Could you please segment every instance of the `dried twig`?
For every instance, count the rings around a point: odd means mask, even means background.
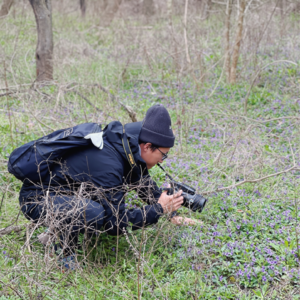
[[[20,299],[24,299],[21,295],[16,289],[9,285],[5,283],[0,279],[0,282],[4,285],[8,287],[16,293],[20,298]]]
[[[11,184],[12,183],[8,184],[4,192],[3,191],[3,195],[0,203],[0,213],[1,211],[1,210],[4,200],[6,194]],[[4,162],[7,163],[7,161]]]
[[[286,170],[270,174],[266,176],[256,179],[254,179],[244,180],[236,184],[232,184],[232,185],[226,187],[218,188],[212,191],[204,192],[200,193],[203,195],[206,195],[222,191],[227,190],[233,189],[237,187],[246,183],[256,183],[272,177],[273,177],[286,173],[290,172],[294,170],[297,170],[297,168],[295,165]]]
[[[244,100],[244,113],[246,116],[247,112],[247,104],[250,93],[254,85],[256,79],[259,75],[261,71],[262,71],[267,67],[270,65],[281,62],[284,62],[296,65],[297,67],[297,63],[293,62],[294,61],[284,60],[276,60],[278,61],[274,61],[265,65],[257,71],[254,77],[253,77],[251,85],[248,90]]]
[[[107,94],[111,100],[116,102],[125,110],[126,110],[129,115],[130,119],[131,117],[132,122],[137,122],[136,113],[131,107],[126,105],[121,101],[116,96],[109,92],[106,88],[99,84],[93,84],[90,86],[98,87],[99,89]],[[73,93],[74,92],[84,99],[87,102],[91,105],[98,111],[103,112],[98,108],[97,108],[85,97],[81,94],[76,91],[73,90]],[[67,89],[75,86],[78,83],[73,83],[69,85],[68,84]]]
[[[29,228],[30,227],[26,226],[26,237],[27,241],[26,241],[29,253],[31,253],[30,240]]]
[[[11,143],[14,148],[14,141],[12,131],[12,122],[10,112],[10,106],[8,100],[8,98],[6,98],[8,113],[10,127],[10,131]],[[7,92],[8,93],[9,93],[8,90],[8,86],[6,74],[6,66],[5,61],[3,61],[4,71],[4,79]]]
[[[112,101],[117,101],[121,106],[124,109],[128,112],[130,119],[131,117],[132,122],[137,122],[136,113],[131,107],[126,105],[117,98],[119,97],[117,97],[112,94],[105,88],[99,84],[95,84],[95,86],[99,87],[102,91],[108,94]]]
[[[6,96],[17,93],[15,92],[8,92],[6,93],[0,94],[0,97]]]
[[[36,121],[44,126],[49,129],[53,131],[55,131],[55,129],[54,129],[48,125],[44,123],[33,114],[34,113],[29,110],[29,113],[34,117]]]
[[[143,267],[145,265],[153,276],[160,290],[162,296],[164,295],[160,285],[156,278],[157,277],[153,274],[152,269],[145,260],[141,257],[139,252],[133,245],[130,240],[126,231],[127,230],[123,230],[123,232],[128,243],[130,247],[137,259],[139,259],[141,262],[141,266]]]
[[[22,231],[25,227],[23,226],[17,225],[19,226],[11,226],[1,229],[0,230],[0,236],[12,233],[13,232],[18,232]]]
[[[77,91],[75,90],[71,91],[78,95],[83,99],[97,111],[103,113],[103,111],[97,107],[88,99],[83,95]]]

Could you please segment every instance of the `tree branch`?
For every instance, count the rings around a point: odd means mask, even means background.
[[[12,233],[13,232],[19,232],[23,230],[24,229],[26,228],[23,226],[10,226],[2,229],[0,229],[0,236]]]
[[[116,102],[128,113],[130,118],[131,118],[132,122],[137,122],[136,112],[129,106],[126,105],[122,102],[116,96],[109,92],[106,88],[99,84],[93,84],[90,86],[96,87],[100,88],[99,89],[107,94],[111,100]],[[80,96],[97,110],[101,112],[103,112],[97,108],[86,98],[82,95],[76,91],[73,91]],[[76,85],[77,85],[77,83],[73,83],[66,87],[69,88],[70,88]]]
[[[246,183],[256,183],[272,177],[274,177],[282,174],[287,173],[293,170],[297,170],[296,164],[290,168],[286,170],[274,173],[257,179],[250,180],[245,180],[240,182],[236,184],[232,184],[232,185],[226,187],[218,188],[215,190],[201,193],[201,195],[206,195],[226,190],[233,189],[237,187]]]

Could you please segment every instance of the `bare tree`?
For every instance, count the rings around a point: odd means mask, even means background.
[[[12,5],[14,0],[4,0],[2,5],[1,8],[0,13],[0,17],[3,16],[4,16],[8,14],[10,9]]]
[[[120,4],[121,4],[122,0],[104,0],[104,15],[103,19],[104,23],[105,26],[109,26],[113,19],[116,13],[118,12]]]
[[[188,0],[186,0],[185,3],[185,8],[183,24],[184,24],[184,38],[185,44],[186,58],[189,65],[191,64],[191,61],[188,48],[187,30],[187,20],[188,4]]]
[[[172,0],[167,0],[167,15],[169,23],[170,26],[172,23]]]
[[[242,39],[243,31],[243,24],[246,5],[246,0],[239,0],[238,19],[236,37],[234,42],[231,56],[230,41],[230,36],[231,24],[230,20],[232,11],[232,0],[227,0],[226,8],[225,29],[225,61],[224,65],[226,74],[227,82],[232,84],[236,84],[236,77],[237,67],[239,56],[240,47]]]
[[[226,11],[225,31],[225,68],[227,81],[230,82],[230,67],[231,63],[230,54],[230,20],[232,9],[232,0],[227,0]]]
[[[154,0],[144,0],[143,2],[143,6],[142,11],[144,15],[149,17],[154,15],[155,13],[155,7]]]
[[[212,3],[212,1],[210,0],[203,0],[199,1],[201,3],[199,4],[198,2],[198,6],[200,6],[201,12],[201,18],[203,19],[207,19],[209,17],[209,13]]]
[[[86,9],[86,1],[84,0],[80,0],[80,6],[82,17],[85,17]]]
[[[239,10],[238,25],[236,37],[233,49],[232,60],[231,68],[230,73],[230,83],[235,84],[236,82],[236,72],[239,55],[239,52],[242,38],[243,30],[243,24],[244,16],[246,5],[246,1],[244,0],[240,0],[239,3]]]
[[[36,80],[40,82],[43,81],[48,81],[53,79],[53,43],[52,20],[52,13],[51,0],[29,0],[34,12],[37,25],[37,29],[38,39],[36,51],[36,72],[37,76]]]

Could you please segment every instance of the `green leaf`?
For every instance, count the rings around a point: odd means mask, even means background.
[[[260,290],[256,290],[258,291],[253,291],[255,295],[257,295],[259,297],[263,296],[262,295]]]

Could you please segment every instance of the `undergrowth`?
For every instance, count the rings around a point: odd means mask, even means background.
[[[29,6],[24,4],[13,13],[1,20],[1,57],[6,67],[1,70],[1,93],[13,92],[0,98],[0,228],[12,225],[26,225],[22,231],[0,236],[0,299],[139,299],[138,290],[142,299],[299,299],[300,277],[299,213],[298,209],[300,169],[299,158],[300,135],[299,66],[283,62],[271,65],[261,71],[249,93],[247,111],[245,115],[244,102],[259,64],[266,65],[276,60],[286,60],[291,58],[298,63],[300,56],[298,35],[293,42],[299,46],[291,49],[283,42],[262,42],[256,54],[256,62],[248,63],[240,71],[239,84],[228,86],[222,76],[222,63],[217,63],[222,55],[221,39],[218,30],[222,25],[213,17],[201,22],[203,33],[209,29],[210,39],[199,37],[198,46],[202,45],[205,53],[201,68],[190,71],[185,65],[180,69],[183,59],[179,57],[177,63],[168,51],[174,47],[166,19],[156,20],[147,30],[136,20],[118,18],[108,27],[98,26],[92,18],[79,19],[77,14],[64,15],[56,10],[53,15],[55,48],[54,71],[55,81],[48,85],[35,85],[35,67],[34,52],[36,40],[35,22]],[[129,228],[126,236],[112,237],[104,233],[85,244],[85,238],[81,235],[78,253],[80,269],[73,272],[62,270],[53,258],[45,263],[45,251],[36,238],[45,228],[32,228],[19,210],[18,195],[22,184],[7,172],[6,166],[9,155],[14,148],[58,129],[85,122],[97,122],[105,124],[118,119],[124,123],[132,121],[119,104],[119,100],[133,108],[141,121],[150,105],[161,103],[168,107],[177,141],[164,166],[174,178],[195,188],[209,199],[203,213],[193,213],[184,207],[180,209],[182,215],[200,220],[204,223],[189,227],[172,225],[165,216],[155,225],[140,231],[133,231]],[[150,172],[159,185],[167,184],[167,180],[161,169],[155,168]],[[126,201],[129,209],[143,205],[134,193],[129,193]],[[174,17],[175,34],[179,34],[181,23]],[[247,51],[243,47],[240,60],[247,59]],[[273,25],[276,32],[278,19]],[[286,39],[292,39],[293,31]],[[106,87],[106,92],[98,86]]]

